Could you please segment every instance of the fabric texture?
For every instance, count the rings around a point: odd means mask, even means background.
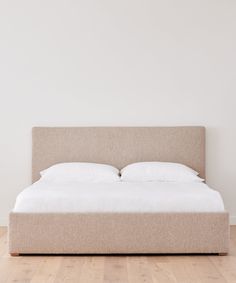
[[[199,172],[201,178],[205,178],[205,127],[73,127],[60,128],[36,127],[33,131],[32,173],[32,181],[34,182],[40,178],[39,172],[55,164],[63,162],[92,162],[112,165],[119,169],[121,169],[130,163],[146,161],[163,161],[180,163],[188,166]]]
[[[121,214],[117,213],[91,214],[52,214],[44,213],[40,214],[14,213],[10,213],[9,240],[9,252],[22,254],[27,253],[65,253],[80,254],[89,253],[93,254],[100,253],[227,253],[229,242],[229,230],[228,213],[221,213],[145,213]]]
[[[127,182],[93,183],[69,182],[61,185],[40,180],[18,194],[13,212],[32,212],[36,213],[41,212],[97,212],[186,212],[219,212],[224,211],[223,200],[218,192],[209,188],[206,184],[199,182],[184,183],[178,182]]]

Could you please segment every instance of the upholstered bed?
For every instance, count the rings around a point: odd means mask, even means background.
[[[42,254],[49,253],[93,254],[100,253],[211,253],[224,254],[228,253],[229,237],[229,217],[227,212],[212,205],[210,198],[205,197],[205,207],[195,206],[194,201],[198,187],[205,195],[204,184],[195,185],[195,195],[192,195],[193,202],[189,205],[181,205],[187,209],[178,209],[168,211],[161,206],[161,199],[158,205],[163,208],[161,211],[155,210],[155,203],[153,203],[154,210],[145,208],[145,194],[140,194],[156,184],[146,184],[143,190],[137,192],[143,197],[142,207],[137,207],[131,210],[128,202],[126,209],[120,210],[112,209],[105,211],[106,204],[101,208],[94,208],[75,210],[55,210],[60,199],[55,198],[54,203],[49,203],[49,210],[42,200],[40,207],[36,208],[40,194],[35,194],[36,190],[32,189],[26,199],[19,200],[14,209],[10,214],[9,225],[9,252],[13,255],[38,253]],[[205,178],[205,127],[80,127],[73,128],[33,128],[32,179],[33,183],[39,179],[39,172],[54,164],[64,162],[93,162],[113,165],[120,169],[133,162],[146,161],[165,161],[182,163],[192,168],[200,173],[200,177]],[[120,199],[121,205],[123,195],[117,195],[110,207],[115,207],[116,200]],[[135,184],[124,189],[124,191],[136,192]],[[98,188],[88,187],[92,195]],[[171,184],[161,184],[166,191]],[[192,201],[189,195],[183,199],[188,202]],[[41,184],[37,182],[34,186],[40,188]],[[76,195],[76,191],[71,188],[72,194]],[[116,186],[125,186],[125,184],[116,184]]]

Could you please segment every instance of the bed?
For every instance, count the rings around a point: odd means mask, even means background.
[[[27,254],[72,254],[171,253],[206,253],[227,254],[229,242],[229,215],[224,209],[223,201],[218,192],[211,189],[204,183],[186,184],[162,183],[164,182],[136,183],[96,184],[66,184],[55,189],[52,185],[39,179],[39,172],[44,169],[54,164],[62,162],[93,162],[113,165],[120,169],[133,162],[146,161],[165,161],[182,163],[192,168],[200,173],[200,177],[205,178],[205,127],[92,127],[58,128],[38,127],[33,129],[32,174],[32,185],[19,194],[9,220],[9,251],[12,255]]]

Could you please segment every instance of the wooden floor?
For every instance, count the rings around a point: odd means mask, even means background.
[[[11,282],[18,283],[68,283],[72,282],[79,283],[89,283],[94,282],[99,283],[103,282],[110,283],[114,282],[119,283],[153,283],[157,282],[164,283],[169,282],[192,283],[229,282],[231,283],[236,282],[236,226],[231,226],[231,239],[230,252],[228,256],[221,256],[213,255],[209,256],[199,255],[186,256],[182,255],[166,256],[26,256],[12,257],[8,255],[7,246],[7,231],[5,227],[0,227],[0,283],[7,283]]]

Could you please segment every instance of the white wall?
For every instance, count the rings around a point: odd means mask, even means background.
[[[210,185],[222,193],[227,208],[236,221],[236,90],[236,2],[232,0],[178,0],[161,1],[153,0],[121,0],[117,1],[105,0],[43,0],[39,1],[25,0],[2,0],[0,4],[0,130],[0,224],[4,224],[17,194],[30,183],[31,165],[31,126],[105,126],[205,125],[207,129],[207,178]]]

